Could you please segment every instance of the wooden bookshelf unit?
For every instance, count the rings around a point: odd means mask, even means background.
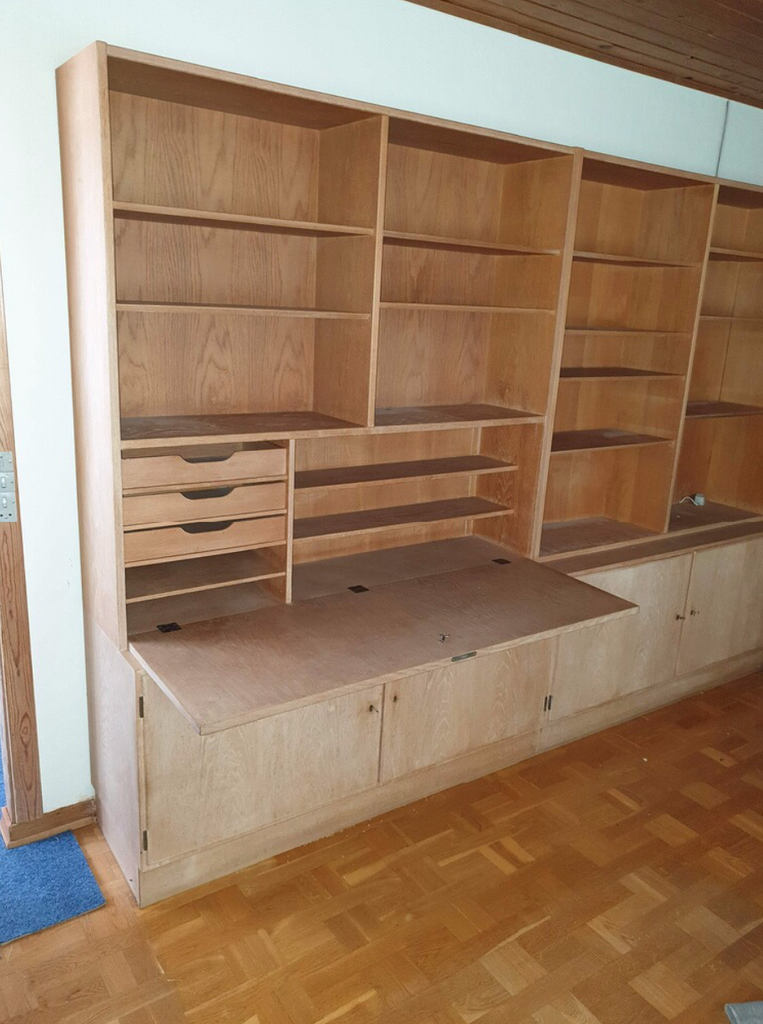
[[[632,625],[660,588],[645,584],[623,594],[556,572],[556,563],[597,552],[652,550],[655,560],[699,546],[751,541],[763,523],[763,191],[282,86],[95,43],[58,72],[93,760],[101,827],[142,904],[544,748],[563,728],[556,707],[576,706],[557,671],[558,652]],[[664,603],[672,643],[683,614]],[[688,601],[689,572],[670,584]],[[703,506],[680,501],[699,492],[708,498]]]

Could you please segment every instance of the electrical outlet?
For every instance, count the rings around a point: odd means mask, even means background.
[[[18,518],[17,514],[16,497],[14,493],[0,492],[0,522],[17,522]]]

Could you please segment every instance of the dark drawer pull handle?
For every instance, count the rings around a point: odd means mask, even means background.
[[[192,523],[179,526],[186,533],[194,534],[208,532],[219,532],[227,529],[234,524],[232,519],[228,521],[204,523]]]
[[[235,487],[221,487],[221,488],[183,492],[181,492],[182,496],[189,500],[195,500],[216,498],[225,497],[234,491]]]
[[[232,452],[227,455],[184,456],[180,456],[184,461],[190,464],[215,463],[228,461],[236,452]]]

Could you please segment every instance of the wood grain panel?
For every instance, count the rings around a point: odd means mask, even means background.
[[[506,738],[539,729],[544,717],[544,698],[549,691],[555,648],[555,640],[541,642],[443,667],[387,684],[384,699],[384,723],[380,781],[385,782],[420,770],[434,764],[440,764]]]
[[[110,95],[115,199],[129,202],[299,220],[318,219],[319,132],[298,126],[113,91]]]
[[[763,642],[763,541],[758,538],[730,546],[695,552],[687,605],[687,613],[678,662],[678,674],[687,673],[756,648]]]
[[[122,312],[118,314],[121,413],[124,417],[145,416],[230,414],[251,412],[300,411],[312,409],[315,322],[302,318],[225,316],[221,314],[191,314]],[[332,320],[329,332],[341,326]]]
[[[151,778],[146,809],[150,863],[155,863],[297,815],[372,787],[378,782],[383,686],[375,686],[210,736],[199,736],[156,685],[148,680],[144,692],[146,711],[143,725],[146,765]]]
[[[560,637],[554,680],[551,719],[556,721],[639,690],[669,681],[675,673],[693,558],[690,553],[672,558],[665,558],[641,566],[607,570],[584,575],[587,583],[639,605],[639,614],[626,620],[595,626],[576,634]]]
[[[149,633],[133,638],[130,650],[201,733],[218,731],[284,710],[364,687],[369,680],[380,681],[449,663],[453,656],[476,650],[507,649],[531,639],[544,639],[591,622],[634,613],[631,605],[529,560],[518,558],[505,565],[490,564],[376,587],[363,594],[346,593],[201,623],[170,633]],[[225,684],[210,688],[210,673]],[[439,639],[442,633],[450,634],[447,645]]]

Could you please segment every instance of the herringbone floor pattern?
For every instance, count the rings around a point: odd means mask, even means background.
[[[97,831],[83,833],[83,844],[109,900],[105,909],[0,950],[0,1021],[54,1024],[457,1024],[701,1024],[723,1021],[723,1002],[763,999],[763,675],[757,674],[430,798],[143,912],[136,911]]]

